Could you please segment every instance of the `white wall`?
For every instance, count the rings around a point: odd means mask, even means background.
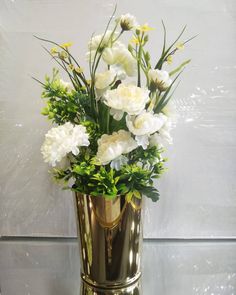
[[[192,58],[192,63],[184,73],[181,84],[175,96],[175,102],[179,116],[177,128],[173,131],[174,143],[169,149],[169,170],[160,181],[161,200],[155,204],[147,202],[145,221],[145,237],[236,237],[236,186],[235,182],[236,170],[236,87],[235,83],[236,61],[236,2],[232,0],[164,0],[128,1],[120,0],[118,4],[118,14],[128,12],[136,15],[140,22],[147,22],[157,30],[150,32],[150,49],[153,55],[159,52],[162,41],[161,19],[165,19],[171,41],[184,24],[188,24],[187,38],[199,32],[199,37],[190,44],[176,60],[177,64],[182,58]],[[29,77],[32,75],[43,80],[45,72],[50,72],[53,64],[40,47],[41,43],[33,38],[34,34],[61,42],[74,41],[74,54],[85,60],[86,42],[94,31],[101,32],[117,1],[67,0],[1,0],[0,5],[0,166],[0,235],[67,236],[75,236],[75,227],[71,194],[67,192],[61,192],[56,185],[52,183],[47,172],[48,168],[43,162],[40,153],[40,147],[45,132],[50,126],[40,114],[42,103],[40,97],[40,87]]]

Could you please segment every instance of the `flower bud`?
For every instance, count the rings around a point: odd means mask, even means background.
[[[137,26],[137,22],[135,17],[132,14],[131,16],[128,12],[128,14],[122,15],[121,16],[119,20],[120,24],[121,27],[123,31],[128,31],[132,29]]]
[[[150,84],[149,87],[152,92],[159,88],[160,91],[164,91],[171,85],[172,81],[169,77],[169,73],[168,72],[156,69],[150,69],[148,73],[149,80]]]
[[[145,35],[144,40],[145,43],[148,42],[149,38],[148,35]]]

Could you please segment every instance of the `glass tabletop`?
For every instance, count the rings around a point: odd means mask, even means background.
[[[211,295],[236,295],[236,242],[232,241],[220,241],[216,242],[206,241],[177,241],[145,240],[143,245],[142,274],[141,280],[131,293],[113,293],[111,294],[174,295],[208,294]],[[15,241],[4,240],[0,241],[0,295],[7,295],[90,295],[100,294],[93,291],[86,292],[81,290],[79,255],[77,243],[77,239],[36,239],[34,240],[13,240]],[[104,295],[110,295],[106,291]]]

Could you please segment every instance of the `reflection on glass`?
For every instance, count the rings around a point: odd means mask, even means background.
[[[139,280],[133,284],[125,288],[119,289],[98,289],[89,285],[82,281],[81,284],[81,288],[80,295],[140,295],[142,294],[141,285],[141,281]]]

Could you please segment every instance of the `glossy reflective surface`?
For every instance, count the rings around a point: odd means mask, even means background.
[[[216,243],[202,242],[150,242],[144,241],[142,286],[141,293],[136,294],[141,295],[236,295],[236,242],[220,242]],[[0,286],[2,295],[81,295],[80,290],[79,257],[78,253],[77,240],[72,241],[62,241],[58,242],[54,241],[8,242],[0,242]]]
[[[169,34],[168,40],[172,41],[183,25],[188,24],[186,38],[198,34],[195,40],[174,58],[173,68],[184,58],[192,58],[192,62],[183,74],[182,81],[175,95],[175,103],[179,117],[177,128],[173,131],[174,143],[170,148],[168,155],[168,171],[159,184],[162,199],[156,204],[147,203],[145,222],[145,237],[215,237],[236,236],[236,115],[236,85],[235,81],[236,67],[236,0],[148,0],[142,1],[128,0],[0,0],[0,77],[0,167],[4,167],[0,172],[0,235],[69,236],[76,236],[76,230],[72,198],[68,192],[62,192],[51,180],[48,174],[48,167],[42,161],[40,147],[49,125],[40,114],[40,109],[43,105],[40,98],[40,88],[29,76],[34,76],[42,80],[46,72],[50,74],[53,64],[41,47],[41,43],[33,38],[33,34],[63,42],[72,41],[74,45],[72,51],[84,61],[82,66],[86,67],[85,60],[86,44],[94,30],[98,33],[102,31],[114,8],[114,4],[118,3],[118,14],[129,12],[135,14],[141,23],[147,22],[157,29],[150,32],[150,50],[153,57],[162,44],[161,18],[165,21]]]
[[[119,196],[112,200],[103,198],[99,196],[95,198],[92,196],[76,193],[75,198],[76,214],[78,226],[78,231],[81,261],[81,271],[83,280],[89,284],[101,288],[109,288],[124,287],[136,281],[140,277],[141,273],[140,265],[142,244],[142,202],[135,198],[129,202],[126,201],[124,196]]]

